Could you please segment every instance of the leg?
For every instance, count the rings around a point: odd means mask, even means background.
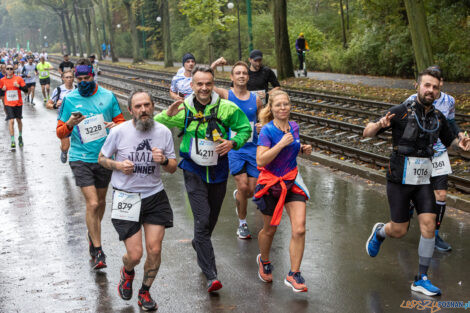
[[[22,119],[18,118],[16,118],[17,124],[18,126],[18,130],[21,137],[22,131],[22,127],[23,127],[22,123]]]
[[[13,135],[14,137],[14,119],[9,119],[8,124],[9,122],[9,131],[10,135],[12,138],[12,140],[14,140]]]
[[[49,99],[50,93],[50,86],[48,83],[46,86],[47,99]]]
[[[94,247],[101,247],[101,227],[100,208],[98,194],[97,189],[93,186],[88,186],[84,187],[81,187],[81,189],[86,201],[86,220],[87,228],[89,232]]]
[[[45,86],[46,85],[41,85],[42,94],[44,99],[46,99]]]
[[[305,244],[305,234],[306,212],[306,203],[301,201],[293,201],[285,204],[286,210],[290,218],[291,224],[291,231],[292,233],[290,242],[289,253],[290,251],[291,271],[296,272],[300,271],[300,266],[303,256]]]
[[[258,242],[261,255],[261,260],[266,261],[268,261],[273,239],[275,234],[277,230],[277,226],[271,226],[270,224],[272,217],[273,216],[265,215],[263,213],[263,227],[260,231],[258,235]]]
[[[142,230],[139,230],[137,233],[128,238],[124,240],[124,242],[126,249],[126,254],[122,258],[125,270],[128,272],[132,272],[135,266],[139,264],[143,254],[142,239]]]
[[[103,218],[106,206],[106,196],[108,187],[103,187],[105,188],[96,188],[97,193],[98,197],[98,207],[99,221],[101,222]]]
[[[144,276],[142,284],[150,288],[159,270],[161,262],[161,258],[162,242],[164,237],[165,231],[165,227],[160,225],[144,224],[147,258],[144,267]]]
[[[250,191],[248,183],[248,175],[245,173],[243,173],[238,175],[234,176],[237,188],[236,199],[236,204],[237,208],[238,216],[240,220],[244,220],[246,219],[247,211],[247,198],[249,197]]]

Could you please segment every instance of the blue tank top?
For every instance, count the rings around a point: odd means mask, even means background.
[[[241,100],[237,98],[230,88],[228,96],[228,100],[236,104],[246,115],[252,127],[252,136],[248,140],[243,147],[238,150],[232,152],[251,153],[256,154],[256,150],[258,141],[258,136],[255,125],[257,121],[257,111],[256,94],[250,91],[250,98],[247,100]],[[231,131],[231,135],[233,134]]]

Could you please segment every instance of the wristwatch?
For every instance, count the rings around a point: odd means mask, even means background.
[[[166,157],[165,156],[165,161],[161,163],[159,163],[163,166],[164,166],[168,165],[169,161],[170,160]]]

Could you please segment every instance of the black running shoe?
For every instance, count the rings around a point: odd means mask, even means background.
[[[102,250],[99,250],[95,252],[95,255],[93,261],[93,269],[98,269],[105,268],[107,267],[106,262],[106,256]]]
[[[23,147],[24,144],[22,136],[20,136],[18,137],[19,147]]]
[[[125,300],[130,300],[132,297],[132,285],[134,278],[135,274],[129,275],[125,272],[125,267],[123,266],[120,273],[121,275],[120,281],[118,287],[118,293],[121,298]]]
[[[158,308],[157,304],[156,303],[152,298],[150,295],[149,291],[147,291],[139,290],[138,299],[138,305],[145,311],[157,310]]]

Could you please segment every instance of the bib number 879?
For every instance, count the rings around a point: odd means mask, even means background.
[[[414,169],[414,175],[417,176],[426,176],[428,175],[428,171],[429,170],[420,168],[418,169]]]
[[[86,134],[91,134],[102,130],[102,126],[100,125],[96,125],[98,126],[94,126],[85,128]]]
[[[121,210],[130,210],[132,208],[132,204],[131,203],[119,202],[118,205],[118,209]]]

